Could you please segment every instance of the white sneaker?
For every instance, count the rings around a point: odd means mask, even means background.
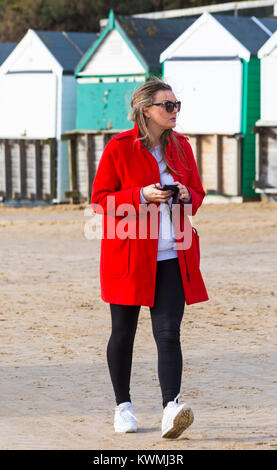
[[[161,429],[163,438],[176,438],[180,436],[184,430],[188,428],[194,421],[194,417],[193,412],[189,405],[185,403],[180,405],[177,402],[179,395],[173,400],[175,401],[168,402],[167,406],[164,409],[162,421],[162,425]]]
[[[114,426],[115,432],[129,433],[136,432],[137,430],[137,426],[135,421],[137,420],[134,414],[134,411],[131,402],[125,402],[115,407]]]

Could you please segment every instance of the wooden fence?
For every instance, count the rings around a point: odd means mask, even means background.
[[[193,135],[188,137],[194,153],[203,186],[207,194],[216,194],[226,196],[241,196],[241,140],[239,136],[211,135]]]
[[[270,125],[256,125],[253,130],[256,134],[256,175],[254,184],[256,192],[267,195],[277,195],[277,122]]]
[[[189,140],[192,147],[196,160],[203,185],[207,194],[216,194],[228,196],[241,196],[241,141],[240,136],[208,135],[190,135]],[[97,167],[101,156],[105,146],[112,136],[121,131],[74,131],[65,133],[62,137],[62,140],[68,140],[69,152],[70,192],[65,195],[71,198],[71,202],[78,203],[84,201],[90,201],[91,195],[91,188]]]
[[[69,159],[70,191],[66,195],[74,203],[79,203],[85,201],[90,201],[91,197],[91,189],[96,170],[103,151],[107,143],[112,137],[121,131],[76,131],[68,132],[62,135],[62,140],[68,140]]]
[[[39,140],[17,139],[0,139],[0,196],[6,200],[13,199],[20,199],[41,200],[50,201],[56,197],[56,139]]]

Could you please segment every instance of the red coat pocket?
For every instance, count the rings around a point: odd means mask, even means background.
[[[102,239],[100,264],[103,276],[113,278],[123,278],[128,276],[129,272],[130,246],[130,239],[128,238],[122,239],[117,238],[113,239]]]

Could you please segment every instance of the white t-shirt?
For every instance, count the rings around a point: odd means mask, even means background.
[[[167,203],[160,203],[160,216],[159,233],[158,248],[157,261],[178,257],[177,251],[174,249],[175,243],[174,228],[171,221],[170,216],[170,210],[168,204],[169,204],[171,208],[172,203],[172,196]],[[159,144],[151,153],[155,158],[159,166],[160,176],[160,181],[162,186],[165,184],[174,184],[174,179],[172,175],[166,171],[166,164],[161,153],[161,149]],[[141,189],[140,195],[140,199],[142,203],[147,202],[143,196]]]

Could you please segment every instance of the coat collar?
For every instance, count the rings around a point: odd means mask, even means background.
[[[126,132],[126,134],[131,135],[134,140],[140,149],[143,150],[147,151],[147,149],[146,148],[141,140],[137,140],[139,136],[139,128],[137,124],[135,122],[134,125],[133,129],[130,130]],[[169,140],[168,144],[166,148],[166,153],[168,159],[168,156],[171,160],[172,158],[172,141],[170,137]],[[175,134],[179,136],[179,134],[177,133]],[[184,138],[182,137],[180,133],[180,137]]]
[[[132,130],[128,132],[131,132],[132,137],[136,140],[139,136],[139,128],[137,124],[135,123],[134,122],[134,126]],[[140,140],[137,141],[140,147],[140,148],[145,149],[145,147],[142,141]]]

